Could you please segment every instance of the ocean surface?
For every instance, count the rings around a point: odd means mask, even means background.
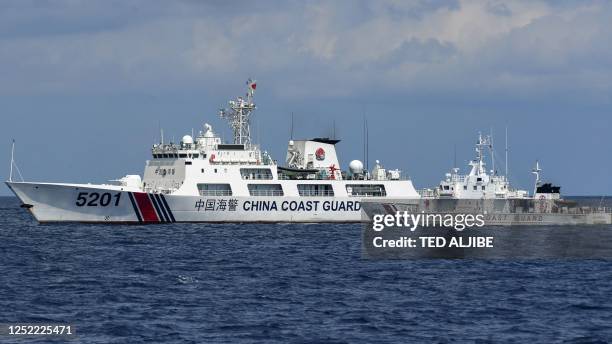
[[[0,324],[47,323],[72,324],[76,332],[70,343],[414,343],[612,343],[612,260],[444,260],[440,259],[379,261],[361,259],[361,225],[316,225],[186,224],[137,226],[64,224],[60,225],[39,225],[15,198],[0,198]],[[66,340],[51,337],[19,339],[2,336],[1,343],[62,342]]]

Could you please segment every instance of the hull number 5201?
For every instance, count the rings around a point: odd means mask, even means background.
[[[121,195],[120,192],[113,195],[110,193],[86,192],[80,192],[77,197],[75,205],[80,207],[85,206],[100,206],[105,207],[111,205],[118,206]]]

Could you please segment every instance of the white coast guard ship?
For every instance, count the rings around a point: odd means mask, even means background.
[[[146,162],[143,179],[138,175],[128,175],[111,185],[25,182],[13,182],[12,171],[7,185],[39,222],[95,222],[128,223],[207,222],[360,222],[361,199],[419,199],[411,181],[403,178],[399,170],[385,170],[378,162],[371,172],[364,169],[361,161],[353,160],[347,172],[341,170],[335,147],[339,140],[324,138],[289,141],[285,167],[280,167],[267,153],[251,142],[249,121],[255,107],[253,100],[256,83],[249,79],[247,94],[229,102],[229,108],[220,111],[220,116],[228,120],[233,132],[233,143],[225,144],[207,123],[196,138],[186,135],[179,144],[159,142],[152,147],[152,159]]]
[[[476,158],[469,163],[469,174],[460,174],[458,168],[453,168],[438,185],[437,188],[420,190],[421,200],[365,199],[361,205],[366,217],[372,218],[375,214],[393,214],[399,211],[407,211],[411,213],[440,214],[483,214],[486,225],[512,226],[517,225],[574,225],[597,224],[612,224],[612,209],[605,207],[580,206],[577,202],[561,198],[560,187],[541,181],[542,170],[538,161],[531,172],[536,176],[532,195],[527,191],[513,188],[507,177],[507,167],[505,175],[499,175],[495,167],[493,143],[491,137],[479,134],[476,144]],[[490,154],[491,170],[487,171],[485,162],[487,149]],[[507,165],[507,147],[506,149],[506,167]]]

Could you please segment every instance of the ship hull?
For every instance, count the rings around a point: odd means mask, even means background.
[[[23,207],[29,210],[39,223],[68,222],[97,223],[129,223],[138,224],[182,222],[186,223],[267,222],[271,223],[282,222],[311,223],[338,222],[342,223],[361,222],[361,203],[359,197],[248,197],[226,196],[195,196],[146,193],[110,185],[69,184],[13,182],[6,182],[9,187],[21,201]]]

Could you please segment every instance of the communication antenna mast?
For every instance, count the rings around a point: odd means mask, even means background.
[[[256,81],[249,78],[246,83],[247,85],[247,89],[246,98],[240,97],[237,98],[228,102],[229,108],[219,110],[219,116],[228,120],[233,131],[233,143],[247,146],[251,144],[250,129],[250,117],[252,113],[256,108],[253,99],[254,93],[256,89]]]
[[[15,140],[14,139],[12,140],[11,157],[10,165],[9,180],[7,181],[12,182],[13,180],[13,168],[16,170],[22,182],[24,181],[23,175],[22,174],[19,168],[15,162],[14,157],[15,144]]]
[[[294,114],[295,113],[291,112],[291,116],[290,133],[290,139],[293,140],[294,126]]]
[[[368,161],[369,157],[369,146],[368,131],[368,127],[366,115],[366,104],[362,104],[363,126],[363,154],[365,170],[368,171],[369,167]]]
[[[493,130],[494,129],[490,128],[489,145],[491,157],[492,167],[492,171],[493,171],[492,175],[496,175],[497,173],[495,167],[495,154],[493,146]]]
[[[366,159],[366,127],[365,112],[363,115],[363,130],[362,134],[363,144],[363,155],[364,165],[365,165],[367,160]],[[367,166],[366,169],[367,171]]]
[[[369,156],[369,131],[367,119],[365,121],[365,134],[366,152],[366,161],[365,159],[366,170],[369,170],[369,162],[368,164]]]
[[[12,182],[13,169],[14,159],[14,155],[15,141],[13,138],[12,143],[11,156],[10,165],[9,182]]]
[[[537,191],[537,188],[540,184],[541,179],[540,178],[541,169],[539,165],[539,161],[537,159],[535,168],[532,169],[532,173],[534,174],[536,179],[535,178],[534,195],[535,195]]]
[[[508,178],[508,129],[506,125],[505,132],[505,171],[506,181]]]
[[[333,120],[332,125],[332,139],[336,139],[336,124],[335,120]]]

